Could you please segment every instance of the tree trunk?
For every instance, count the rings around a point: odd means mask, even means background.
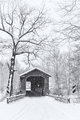
[[[13,51],[11,59],[11,62],[9,74],[8,84],[7,89],[7,94],[10,96],[12,96],[13,92],[13,83],[14,73],[15,69],[14,71],[15,61],[16,52],[14,48]]]

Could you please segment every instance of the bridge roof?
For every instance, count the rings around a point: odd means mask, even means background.
[[[42,70],[41,70],[37,68],[36,68],[34,69],[33,69],[29,71],[25,72],[20,75],[20,77],[22,77],[28,74],[33,73],[37,71],[40,73],[41,73],[49,77],[51,77],[51,75],[50,75]]]

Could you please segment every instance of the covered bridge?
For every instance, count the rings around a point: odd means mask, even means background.
[[[22,74],[20,76],[21,88],[21,92],[27,94],[25,95],[34,96],[47,95],[49,92],[49,77],[52,77],[50,75],[38,69],[34,69],[30,71]]]

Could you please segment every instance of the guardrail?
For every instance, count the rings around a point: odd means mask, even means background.
[[[16,95],[8,97],[7,98],[7,103],[9,103],[17,100],[20,99],[24,98],[26,94],[25,93],[23,94]]]
[[[53,99],[60,101],[60,102],[69,103],[70,102],[66,97],[55,95],[50,94],[48,95],[55,98]]]
[[[60,101],[60,102],[69,103],[80,103],[80,97],[74,97],[74,95],[72,99],[72,97],[68,98],[69,97],[55,95],[51,94],[48,95],[55,98],[53,99]]]
[[[80,97],[75,97],[77,98],[70,98],[70,102],[73,103],[80,103]]]

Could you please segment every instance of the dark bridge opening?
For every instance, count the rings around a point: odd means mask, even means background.
[[[29,96],[42,96],[43,95],[44,85],[44,78],[40,76],[31,76],[27,78],[26,83],[26,95]]]

